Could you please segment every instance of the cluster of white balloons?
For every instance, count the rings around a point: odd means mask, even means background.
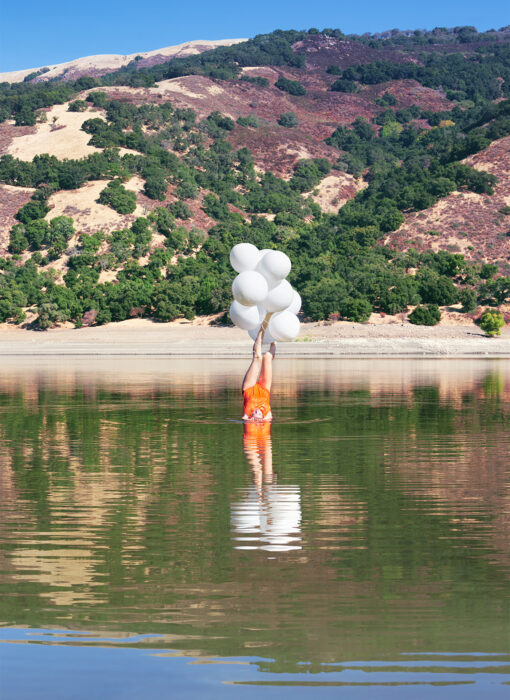
[[[235,325],[244,330],[248,331],[250,336],[255,340],[261,324],[268,313],[272,313],[269,323],[264,335],[264,343],[292,341],[299,335],[300,324],[297,314],[301,307],[301,298],[286,279],[291,269],[291,261],[284,252],[273,250],[259,250],[251,243],[241,243],[233,247],[230,253],[230,261],[234,269],[239,273],[233,283],[232,288],[234,299],[229,312],[230,317]]]

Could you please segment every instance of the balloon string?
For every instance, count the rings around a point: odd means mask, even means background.
[[[270,319],[273,314],[273,312],[267,312],[263,322],[262,323],[262,327],[263,327],[265,331],[267,327]]]

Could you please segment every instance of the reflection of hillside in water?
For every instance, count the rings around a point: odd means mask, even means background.
[[[71,366],[43,371],[0,371],[0,545],[0,585],[7,593],[0,604],[2,618],[20,624],[40,624],[88,627],[91,623],[128,629],[172,627],[180,648],[198,653],[234,653],[238,629],[252,626],[243,644],[282,650],[290,657],[307,648],[310,658],[335,659],[336,651],[377,653],[420,638],[438,650],[445,631],[460,645],[475,625],[484,644],[498,646],[508,608],[509,520],[509,370],[501,363],[386,363],[380,367],[343,361],[337,364],[314,363],[307,375],[284,363],[274,391],[275,418],[272,441],[250,436],[241,443],[241,426],[224,419],[239,417],[240,394],[230,366],[192,367],[188,376],[175,361],[167,374],[140,361],[116,378],[111,365],[89,373]],[[276,563],[269,555],[276,546]],[[456,617],[459,604],[465,617]]]
[[[239,377],[244,374],[246,359],[217,360],[212,358],[206,363],[198,359],[119,357],[82,357],[37,358],[25,357],[15,358],[7,356],[2,358],[0,369],[0,388],[3,393],[22,392],[25,401],[36,400],[43,388],[63,394],[79,390],[92,399],[99,391],[108,389],[132,396],[152,396],[171,389],[174,394],[222,394],[229,389],[239,390]],[[298,396],[301,392],[314,390],[339,392],[354,391],[368,391],[372,397],[394,393],[405,394],[417,387],[435,386],[441,399],[462,398],[464,392],[489,390],[507,401],[510,399],[510,368],[507,360],[447,359],[443,361],[420,359],[317,359],[278,359],[278,370],[273,391],[275,396]]]

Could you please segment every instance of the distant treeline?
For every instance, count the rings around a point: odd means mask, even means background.
[[[444,90],[448,99],[459,101],[468,99],[478,104],[505,96],[510,96],[510,42],[501,45],[486,47],[466,56],[460,53],[439,54],[435,53],[419,55],[423,65],[412,62],[393,62],[386,60],[352,66],[342,71],[334,65],[328,67],[328,73],[341,76],[331,85],[331,91],[352,92],[356,90],[356,83],[371,85],[402,79],[413,79],[426,87]]]

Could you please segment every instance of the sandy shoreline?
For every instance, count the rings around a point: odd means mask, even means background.
[[[224,358],[250,356],[251,342],[247,333],[235,328],[210,326],[193,323],[154,323],[142,318],[104,326],[80,329],[60,328],[44,332],[23,330],[4,326],[0,328],[0,356],[130,356],[207,357]],[[505,328],[501,337],[490,339],[476,326],[440,326],[431,328],[402,324],[358,324],[339,322],[329,325],[305,322],[297,342],[279,344],[278,355],[284,357],[332,358],[339,357],[482,357],[510,357],[510,327]]]

